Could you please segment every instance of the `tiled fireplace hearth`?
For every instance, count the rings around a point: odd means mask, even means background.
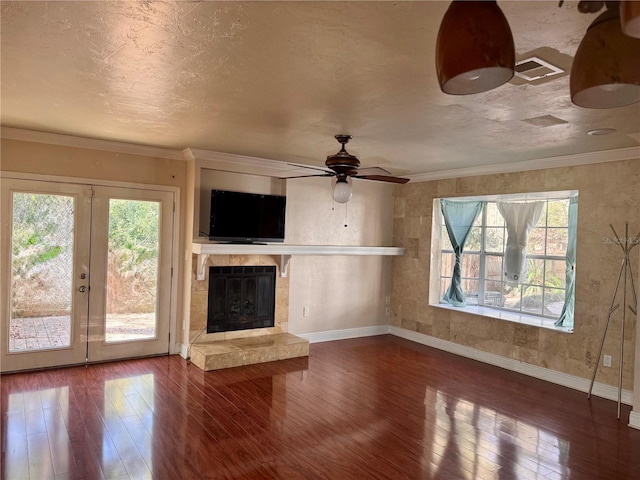
[[[192,278],[190,316],[191,321],[190,338],[192,343],[189,353],[192,363],[205,371],[304,356],[308,356],[308,341],[287,333],[288,326],[289,280],[279,275],[279,258],[268,255],[209,255],[203,280],[196,280],[197,260],[194,256]]]

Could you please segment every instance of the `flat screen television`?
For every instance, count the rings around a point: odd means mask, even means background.
[[[217,241],[239,243],[284,242],[285,230],[286,196],[270,195],[218,190],[211,190],[211,203],[209,233],[210,240]]]

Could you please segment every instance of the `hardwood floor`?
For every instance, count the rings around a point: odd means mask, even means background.
[[[146,479],[197,479],[232,478],[255,479],[547,479],[640,479],[640,431],[625,426],[630,408],[624,407],[622,421],[616,421],[616,404],[564,388],[387,335],[311,345],[310,359],[303,358],[204,373],[179,357],[163,357],[1,376],[2,438],[2,479]]]

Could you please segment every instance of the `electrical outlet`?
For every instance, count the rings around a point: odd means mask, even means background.
[[[309,315],[309,308],[308,306],[304,306],[303,309],[303,315],[304,317],[308,317]]]
[[[388,307],[386,307],[385,312],[385,316],[390,316],[391,312],[390,313],[390,308]]]
[[[609,355],[604,355],[603,359],[603,363],[604,367],[611,367],[611,356]]]
[[[390,297],[388,294],[385,298],[385,303],[386,305],[390,305]]]

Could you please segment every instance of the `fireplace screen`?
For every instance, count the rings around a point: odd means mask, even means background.
[[[275,295],[275,266],[231,266],[219,267],[211,266],[209,270],[209,286],[207,328],[208,333],[270,327],[274,327]]]

